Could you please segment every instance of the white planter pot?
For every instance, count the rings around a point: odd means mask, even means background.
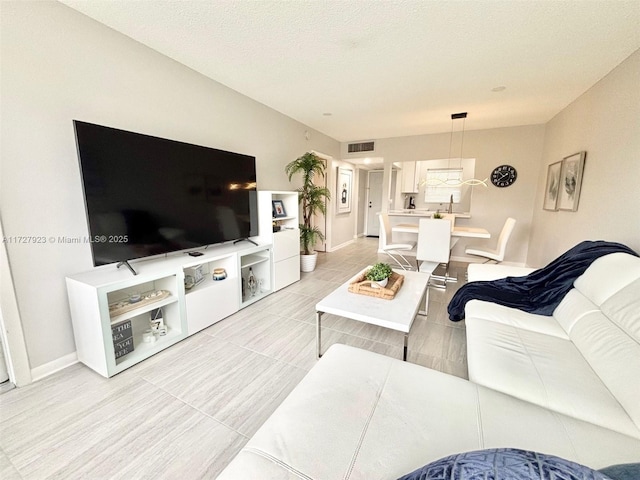
[[[314,251],[314,253],[310,255],[300,254],[300,263],[302,272],[310,272],[314,270],[316,266],[318,253]]]
[[[385,279],[380,281],[373,281],[370,285],[374,288],[381,288],[385,287],[388,283],[388,278]]]

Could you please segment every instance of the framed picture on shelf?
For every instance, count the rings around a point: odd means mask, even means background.
[[[561,210],[572,211],[577,211],[581,188],[585,160],[586,152],[582,151],[564,158],[562,162],[562,168],[560,176],[560,180],[557,209]]]
[[[557,211],[557,202],[559,193],[560,179],[563,161],[558,161],[548,166],[547,178],[546,183],[543,207],[544,210]]]
[[[281,200],[272,200],[272,212],[273,218],[280,218],[285,217],[287,216],[283,201]]]
[[[336,190],[337,194],[337,213],[348,213],[351,211],[352,191],[352,185],[353,171],[349,169],[338,167],[337,182],[337,186]]]

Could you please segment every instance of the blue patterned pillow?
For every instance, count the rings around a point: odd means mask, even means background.
[[[498,448],[460,453],[437,460],[422,467],[400,478],[399,480],[546,480],[550,479],[563,480],[611,480],[606,475],[582,465],[554,456],[524,450],[507,448]]]
[[[640,463],[631,463],[629,464],[623,464],[610,466],[599,470],[600,472],[604,473],[609,476],[613,480],[636,480],[640,479]]]

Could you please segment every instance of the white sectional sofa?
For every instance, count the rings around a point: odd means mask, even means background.
[[[597,259],[578,279],[551,316],[539,316],[488,302],[473,300],[466,304],[467,353],[470,381],[536,404],[628,435],[637,436],[640,420],[640,258],[622,253],[615,253]]]
[[[394,479],[438,458],[459,452],[489,448],[512,447],[555,455],[595,468],[640,461],[640,258],[616,253],[597,259],[578,280],[551,317],[537,316],[487,302],[472,301],[467,304],[466,315],[470,381],[388,357],[342,345],[333,345],[222,473],[219,479]]]

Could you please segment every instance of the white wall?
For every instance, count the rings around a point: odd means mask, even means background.
[[[527,126],[473,131],[465,131],[463,157],[468,158],[476,158],[475,177],[482,179],[487,178],[495,167],[504,164],[510,164],[518,170],[518,179],[512,186],[505,188],[497,188],[490,184],[488,188],[474,187],[472,195],[470,212],[472,219],[458,219],[457,224],[484,227],[492,233],[492,239],[484,242],[472,239],[460,239],[451,254],[456,258],[464,258],[464,248],[471,243],[477,244],[482,243],[494,245],[507,217],[515,217],[517,223],[506,253],[505,261],[524,265],[527,258],[527,249],[538,181],[540,160],[543,152],[544,132],[544,125]],[[375,155],[394,162],[415,161],[448,158],[450,133],[379,139],[375,142]],[[346,143],[341,144],[342,158],[348,161],[353,155],[347,154]]]
[[[353,164],[337,160],[332,160],[328,175],[328,187],[331,192],[331,200],[328,204],[328,217],[331,222],[330,238],[327,243],[329,251],[334,250],[354,241],[356,234],[357,225],[358,209],[354,203],[358,201],[359,179],[356,168]],[[337,191],[337,168],[345,168],[352,171],[351,202],[351,212],[337,214],[337,208],[340,192]]]
[[[335,156],[339,155],[339,143],[269,108],[235,92],[58,3],[48,2],[1,2],[1,83],[2,105],[0,135],[1,143],[0,211],[6,236],[36,236],[46,239],[44,244],[7,244],[8,252],[31,369],[74,355],[75,349],[64,281],[65,276],[92,268],[89,245],[65,245],[55,242],[58,236],[85,236],[87,230],[72,120],[78,119],[132,131],[253,155],[257,158],[257,181],[260,189],[291,190],[299,185],[288,183],[283,166],[311,148]],[[304,138],[305,129],[311,132],[310,142]],[[8,278],[3,271],[3,290]]]
[[[541,174],[538,182],[528,260],[531,265],[544,265],[582,240],[605,240],[623,243],[640,253],[640,49],[555,117],[547,124],[544,151],[540,167]],[[550,212],[542,209],[547,166],[579,151],[586,151],[585,168],[577,212]]]

